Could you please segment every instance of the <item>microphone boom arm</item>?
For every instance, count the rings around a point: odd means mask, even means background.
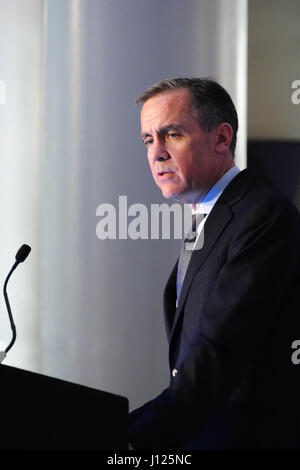
[[[9,301],[7,293],[7,285],[10,278],[14,270],[15,270],[19,263],[24,262],[31,250],[31,247],[25,244],[23,244],[16,254],[15,258],[15,262],[8,274],[3,287],[3,292],[6,305],[8,313],[10,324],[12,332],[12,337],[11,341],[4,351],[0,351],[0,365],[2,361],[6,356],[6,353],[10,350],[14,343],[16,339],[16,327],[14,323]]]
[[[3,292],[8,313],[12,332],[12,337],[11,341],[5,350],[5,355],[10,350],[14,343],[16,339],[16,326],[15,326],[12,314],[8,297],[7,292],[7,285],[10,278],[14,270],[15,270],[19,263],[19,261],[16,261],[14,265],[12,267],[5,281],[3,289]]]

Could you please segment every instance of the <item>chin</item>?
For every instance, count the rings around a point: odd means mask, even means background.
[[[162,194],[164,198],[169,199],[174,198],[173,194],[169,192],[166,192],[162,191]]]
[[[165,187],[162,185],[163,186],[159,186],[161,190],[163,197],[167,199],[174,199],[180,202],[183,202],[188,192],[186,188],[175,186],[177,187],[171,185],[167,187]]]
[[[172,191],[163,191],[162,189],[162,194],[164,198],[169,199],[173,199],[179,202],[182,202],[184,198],[184,195],[181,193],[176,192]]]
[[[169,199],[173,199],[178,202],[182,204],[191,204],[196,203],[197,198],[192,192],[192,194],[188,192],[180,192],[162,191],[164,198]]]
[[[163,197],[167,199],[176,198],[176,197],[178,193],[174,191],[170,190],[165,190],[167,189],[160,188],[162,193]]]

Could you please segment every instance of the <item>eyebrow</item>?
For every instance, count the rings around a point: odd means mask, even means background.
[[[158,129],[158,134],[161,135],[162,135],[172,130],[176,130],[179,131],[183,130],[183,127],[184,126],[173,123],[171,123]],[[152,134],[146,133],[140,133],[142,134],[140,136],[143,141],[146,137],[152,137]]]

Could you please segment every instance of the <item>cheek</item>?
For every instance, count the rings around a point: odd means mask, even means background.
[[[174,157],[174,159],[177,171],[178,176],[183,180],[188,181],[191,177],[192,175],[195,171],[195,166],[192,161],[191,162],[190,156],[187,152],[183,155],[177,156],[176,161]]]
[[[182,143],[178,145],[177,146],[177,147],[173,149],[173,151],[170,150],[170,154],[176,166],[180,171],[180,172],[185,173],[193,164],[194,166],[195,155],[198,149],[196,147],[195,151],[192,146]]]

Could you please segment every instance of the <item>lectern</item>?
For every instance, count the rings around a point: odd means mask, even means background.
[[[54,450],[97,449],[108,450],[127,449],[128,443],[127,435],[128,413],[128,402],[127,398],[43,375],[0,364],[0,449],[9,449]]]

